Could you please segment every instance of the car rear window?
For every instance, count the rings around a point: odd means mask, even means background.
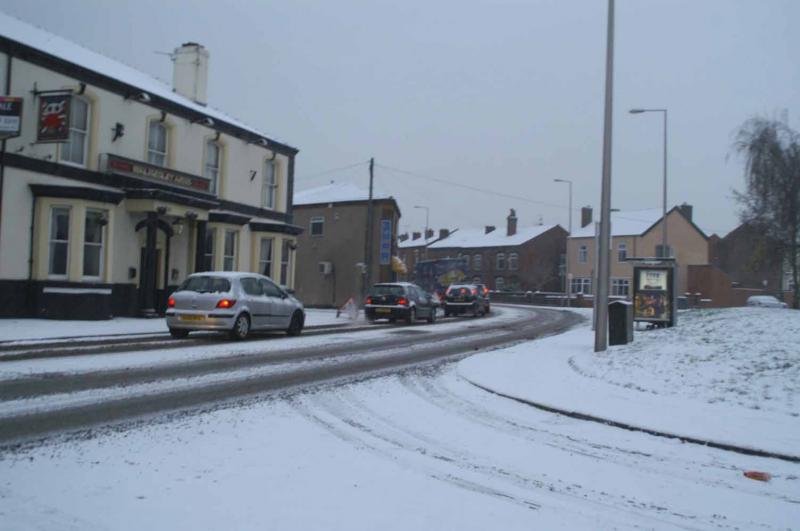
[[[405,294],[403,286],[387,285],[376,285],[371,289],[370,294],[373,295],[385,296],[387,295],[402,296]]]
[[[179,291],[192,291],[202,293],[229,292],[231,287],[229,280],[221,277],[203,276],[199,276],[195,277],[190,277],[186,279],[179,289]]]

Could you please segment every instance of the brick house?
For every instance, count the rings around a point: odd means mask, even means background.
[[[611,283],[609,292],[610,296],[627,297],[632,296],[632,282],[633,266],[625,259],[636,257],[660,257],[663,219],[661,209],[640,210],[611,212],[611,226],[612,246],[610,255],[611,265],[610,269]],[[687,292],[689,266],[709,264],[709,238],[692,220],[692,209],[690,205],[683,204],[668,211],[666,216],[669,249],[666,256],[675,256],[678,264],[678,294]],[[595,231],[591,208],[583,207],[581,228],[575,231],[568,241],[568,274],[571,278],[572,293],[589,295],[594,293],[593,279],[596,259]]]
[[[518,229],[516,215],[513,208],[508,216],[505,230],[498,230],[493,226],[487,226],[481,229],[457,229],[427,246],[428,259],[455,257],[466,257],[468,265],[468,273],[472,280],[486,284],[490,289],[500,291],[555,291],[559,289],[559,264],[566,245],[567,231],[558,225],[537,225]]]

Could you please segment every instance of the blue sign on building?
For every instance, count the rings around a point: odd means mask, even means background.
[[[382,219],[381,222],[380,249],[380,265],[388,265],[391,263],[392,231],[392,219]]]

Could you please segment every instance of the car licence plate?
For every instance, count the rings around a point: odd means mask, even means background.
[[[376,311],[376,313],[390,313],[391,311],[391,309],[387,308],[377,308]]]
[[[185,321],[201,321],[205,320],[205,316],[203,315],[180,315],[178,320]]]

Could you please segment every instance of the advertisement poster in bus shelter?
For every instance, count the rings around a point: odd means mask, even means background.
[[[634,320],[671,323],[672,319],[672,302],[671,269],[649,268],[635,268]]]

